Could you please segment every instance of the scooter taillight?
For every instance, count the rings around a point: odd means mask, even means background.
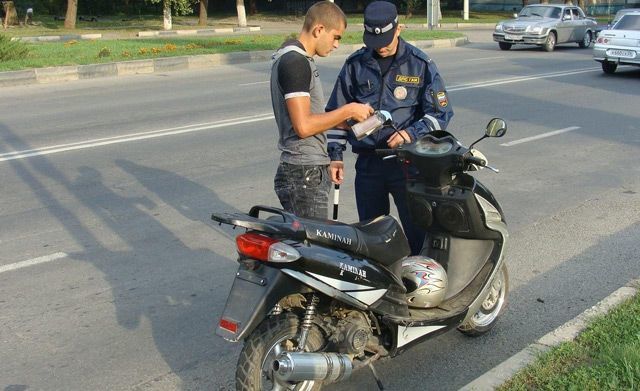
[[[284,263],[293,262],[301,258],[300,253],[293,247],[276,239],[263,235],[255,233],[246,233],[236,237],[237,246],[239,253],[249,259],[242,260],[242,262],[253,260],[257,260],[265,262]],[[254,270],[255,264],[254,267],[248,267]]]
[[[250,258],[262,261],[267,261],[269,258],[269,249],[271,245],[278,242],[277,240],[266,236],[254,233],[246,233],[236,237],[236,242],[238,250],[240,254]]]

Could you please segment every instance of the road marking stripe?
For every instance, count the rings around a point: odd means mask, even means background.
[[[523,143],[540,139],[564,133],[575,130],[580,129],[580,126],[573,126],[562,129],[545,133],[538,135],[517,140],[501,144],[501,146],[511,146]]]
[[[271,82],[268,80],[266,81],[262,81],[246,83],[239,84],[239,86],[249,86],[261,84],[265,84]]]
[[[565,76],[590,72],[601,71],[601,68],[595,67],[591,68],[587,68],[571,71],[560,71],[528,76],[517,76],[489,81],[464,84],[447,88],[448,91],[456,91],[504,84],[520,82],[548,78]],[[482,58],[478,58],[463,60],[464,61],[475,61],[500,59],[504,59],[506,57],[486,57]],[[239,84],[239,86],[248,86],[256,84],[260,84],[269,83],[269,81],[261,81],[259,82],[247,83]]]
[[[48,262],[67,257],[69,255],[63,252],[56,253],[28,260],[10,264],[2,266],[0,266],[0,273],[2,273],[27,267]]]
[[[462,60],[465,61],[474,61],[491,60],[503,59],[506,57],[502,56],[498,56],[500,57],[493,57],[475,58]]]
[[[26,150],[8,152],[0,154],[0,162],[75,150],[84,149],[113,144],[167,136],[213,129],[225,126],[230,126],[273,119],[273,114],[266,113],[252,116],[225,120],[209,123],[187,125],[173,128],[136,133],[126,135],[103,138]],[[529,81],[533,80],[571,75],[596,71],[600,71],[600,68],[586,68],[573,71],[563,72],[554,72],[523,77],[513,77],[482,82],[469,83],[448,88],[449,92],[459,91],[505,84]]]
[[[268,120],[274,118],[273,114],[262,114],[253,116],[241,118],[226,120],[205,124],[198,124],[166,129],[144,132],[112,137],[96,139],[73,143],[56,145],[42,148],[10,152],[6,153],[0,154],[0,162],[50,154],[74,150],[90,148],[107,145],[126,142],[167,136],[213,129],[222,127]]]
[[[521,82],[549,78],[565,76],[590,72],[601,71],[601,68],[586,68],[578,70],[565,72],[554,72],[536,75],[521,77],[513,77],[483,82],[477,82],[446,88],[450,92],[485,87]]]

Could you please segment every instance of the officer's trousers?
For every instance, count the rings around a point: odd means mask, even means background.
[[[422,247],[426,231],[414,225],[411,220],[407,202],[406,182],[407,182],[405,169],[398,159],[390,159],[384,160],[373,154],[358,154],[356,162],[355,190],[357,207],[360,221],[366,220],[390,213],[390,202],[389,195],[392,195],[402,226],[411,248],[412,255],[418,255]]]

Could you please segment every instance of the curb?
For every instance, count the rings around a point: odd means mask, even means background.
[[[202,29],[180,30],[156,31],[141,31],[136,34],[137,37],[144,37],[183,36],[232,33],[241,32],[253,32],[262,30],[260,26],[249,26],[245,27],[236,27],[224,28]],[[16,37],[12,37],[10,41],[33,42],[51,42],[77,40],[97,40],[103,38],[103,34],[97,33],[95,34],[82,34],[60,35],[34,36]]]
[[[495,23],[441,23],[432,29],[435,30],[453,30],[476,29],[482,29],[493,30],[495,27]],[[412,28],[429,29],[429,24],[425,23],[421,24],[405,24],[406,27],[410,29]]]
[[[223,65],[270,61],[274,50],[265,50],[261,51],[237,52],[222,54],[170,57],[98,64],[50,67],[16,71],[0,72],[0,87],[60,82],[108,77],[142,74],[148,74],[159,72],[199,69]],[[421,41],[408,41],[420,49],[431,48],[447,48],[461,46],[468,43],[468,37],[459,37],[461,38]],[[361,48],[363,44],[342,45],[334,52],[340,54],[349,54]]]
[[[546,352],[562,343],[574,340],[588,325],[594,318],[606,314],[611,310],[640,291],[640,279],[635,279],[617,290],[595,305],[568,322],[542,337],[511,357],[463,387],[458,391],[487,391],[494,390],[512,377],[518,372],[537,360],[539,355]]]
[[[101,34],[83,34],[75,35],[62,35],[40,36],[12,37],[10,41],[33,42],[52,42],[59,41],[82,40],[89,40],[102,39],[103,35]]]
[[[261,30],[261,26],[248,26],[246,27],[218,28],[208,29],[180,30],[156,31],[146,31],[138,32],[136,36],[140,37],[170,36],[186,36],[204,34],[224,33],[245,32],[252,32]]]

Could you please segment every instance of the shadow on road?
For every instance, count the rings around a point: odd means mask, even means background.
[[[232,235],[209,222],[211,210],[236,210],[219,198],[213,190],[172,172],[146,166],[127,160],[117,160],[116,165],[138,182],[163,204],[158,203],[146,196],[130,195],[132,189],[109,186],[101,171],[88,165],[79,166],[76,172],[64,172],[45,156],[6,161],[29,188],[40,204],[83,250],[68,254],[71,259],[89,263],[102,273],[103,279],[110,285],[113,309],[118,325],[127,330],[138,330],[137,335],[144,335],[148,327],[156,349],[169,369],[166,373],[141,373],[136,375],[141,381],[135,389],[147,389],[150,384],[166,381],[182,389],[211,389],[220,382],[219,369],[234,366],[230,357],[238,346],[225,343],[212,333],[222,310],[235,268]],[[203,237],[209,237],[212,242],[220,240],[229,245],[229,254],[218,254],[207,248],[195,248],[187,233],[171,231],[162,219],[177,212],[186,231],[194,231],[194,225],[200,226]],[[32,148],[10,129],[0,125],[0,139],[7,150],[27,150]],[[63,201],[49,189],[52,182],[61,187],[75,199]],[[80,376],[77,369],[57,374],[64,384],[64,376]],[[89,226],[81,210],[89,210],[96,220]],[[80,352],[90,350],[92,346],[78,346],[73,349]],[[125,334],[129,341],[137,341],[135,335]],[[93,325],[92,330],[102,330],[103,325]],[[99,369],[105,363],[95,362],[93,366]],[[25,365],[36,366],[42,363],[34,362]],[[154,370],[166,365],[154,364]],[[92,298],[88,297],[86,303],[90,306]],[[113,341],[117,346],[125,341]],[[124,353],[114,352],[116,358]]]

